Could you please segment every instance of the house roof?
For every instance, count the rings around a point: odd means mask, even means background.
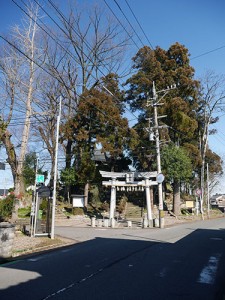
[[[0,196],[7,195],[8,193],[8,189],[0,189]]]
[[[99,149],[95,149],[92,157],[92,160],[102,162],[106,162],[107,158],[109,158],[109,156],[110,156],[108,152],[101,152],[101,150]]]
[[[225,195],[223,194],[216,194],[212,196],[211,195],[211,200],[218,200],[224,198],[225,198]]]

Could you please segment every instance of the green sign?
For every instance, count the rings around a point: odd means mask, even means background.
[[[45,179],[44,181],[44,175],[37,174],[36,177],[36,182],[39,183],[44,183]]]

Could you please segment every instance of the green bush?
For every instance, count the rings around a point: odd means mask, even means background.
[[[43,198],[39,208],[40,210],[47,211],[48,207],[48,201],[45,197],[44,200]]]
[[[78,207],[74,207],[72,210],[73,215],[84,215],[84,210],[83,209]]]
[[[31,207],[26,207],[24,208],[19,208],[18,211],[18,217],[21,218],[25,218],[30,217],[31,209]]]
[[[14,203],[15,196],[14,195],[10,195],[5,198],[6,199],[0,200],[0,221],[7,221],[11,218],[12,214],[13,207]]]

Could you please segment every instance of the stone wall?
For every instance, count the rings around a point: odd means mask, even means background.
[[[15,225],[12,224],[7,222],[1,222],[0,225],[0,262],[12,257],[12,250],[15,233]]]

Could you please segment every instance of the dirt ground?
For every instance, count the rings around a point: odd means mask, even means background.
[[[41,252],[47,250],[54,249],[60,247],[67,246],[75,243],[75,241],[61,237],[55,237],[55,239],[52,239],[46,236],[44,237],[31,237],[22,233],[21,231],[17,231],[15,235],[12,252],[12,257],[17,257],[22,255],[29,254],[37,252]]]

